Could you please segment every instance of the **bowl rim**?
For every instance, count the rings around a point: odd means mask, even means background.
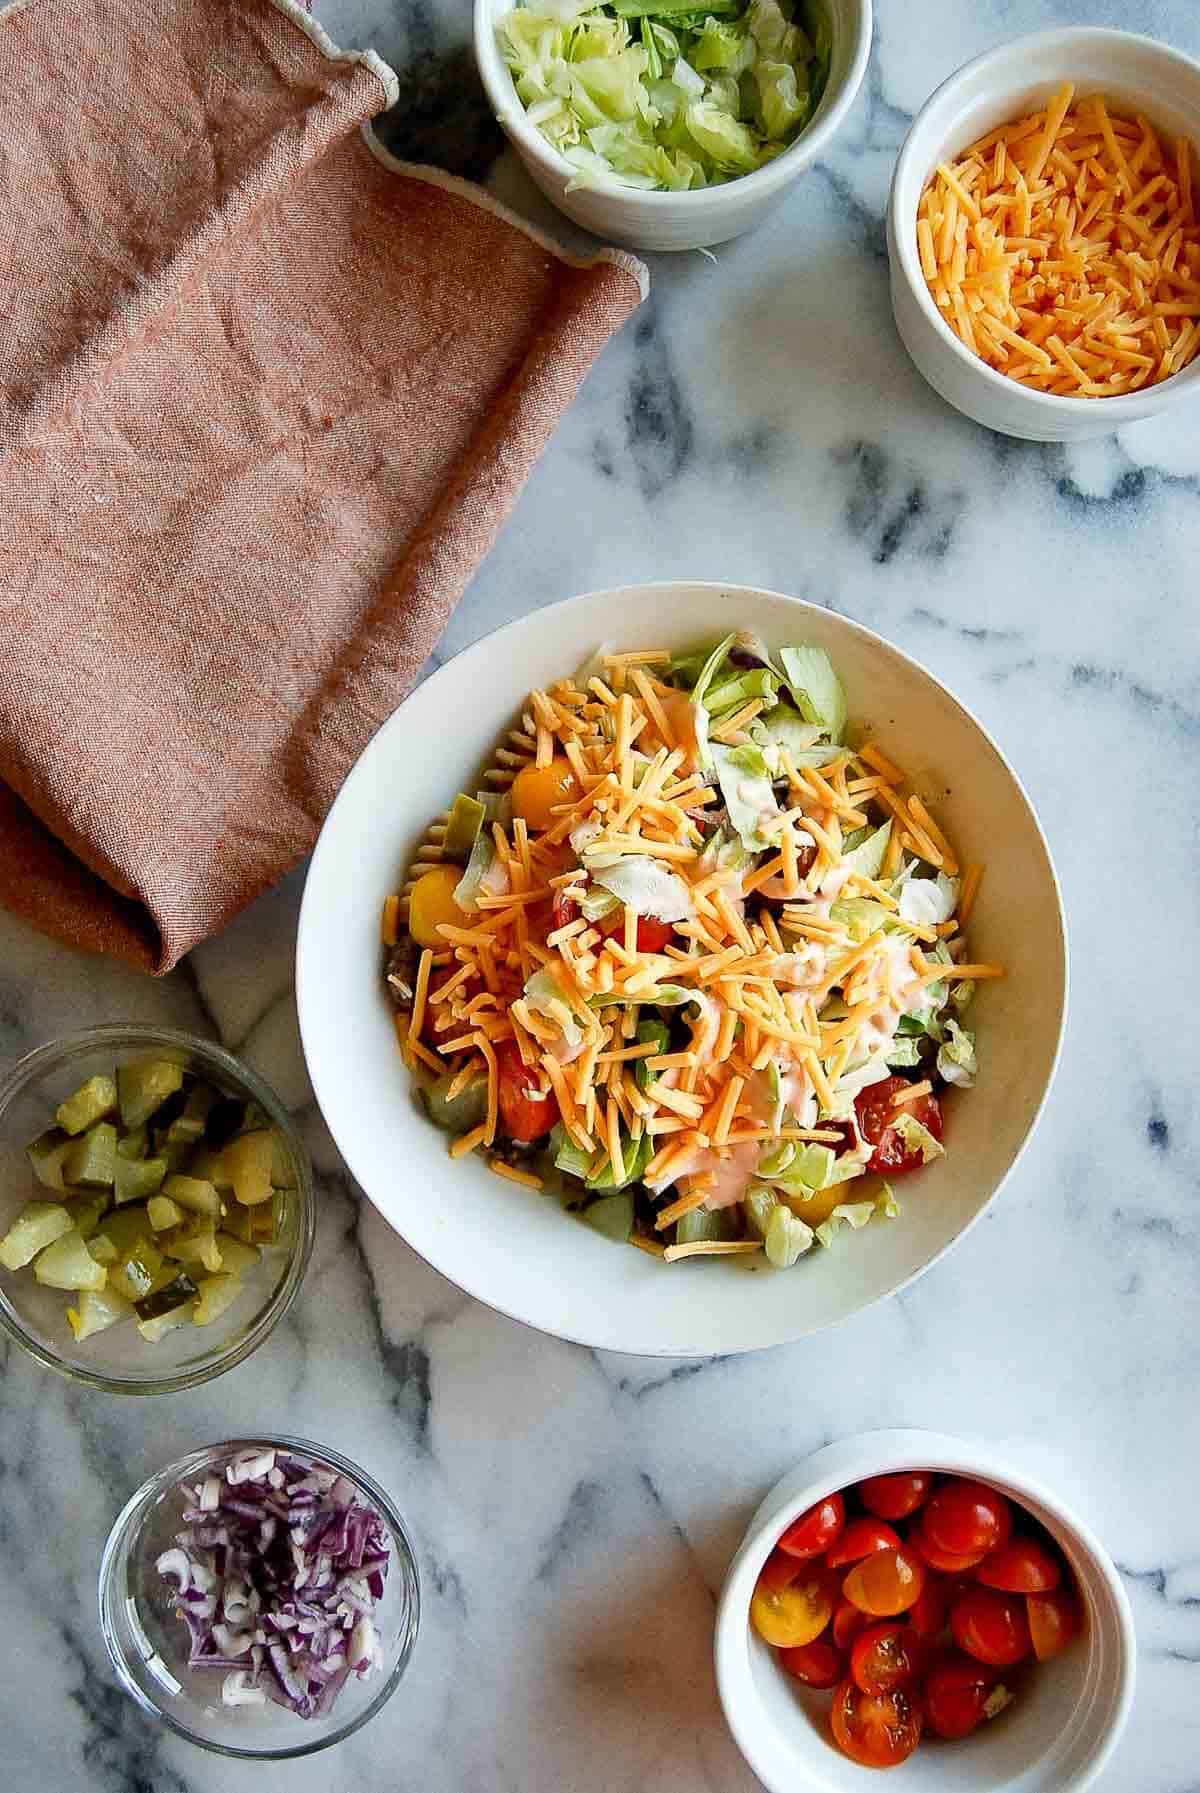
[[[367,1470],[334,1449],[304,1437],[280,1432],[220,1441],[197,1447],[147,1477],[127,1500],[112,1523],[103,1547],[97,1580],[99,1622],[108,1656],[122,1688],[141,1708],[187,1742],[221,1756],[246,1760],[277,1761],[309,1756],[349,1738],[380,1711],[393,1694],[406,1671],[417,1642],[421,1615],[421,1583],[417,1556],[408,1527],[392,1498]],[[109,1615],[110,1599],[125,1597],[113,1584],[117,1555],[130,1525],[155,1492],[168,1490],[215,1456],[263,1447],[289,1450],[331,1465],[350,1480],[377,1507],[403,1552],[411,1588],[413,1613],[407,1639],[392,1668],[367,1706],[354,1718],[324,1736],[290,1746],[261,1749],[241,1747],[201,1737],[154,1700],[132,1676]]]
[[[587,604],[602,605],[633,593],[644,595],[649,605],[662,593],[697,591],[746,594],[794,607],[834,616],[839,624],[892,654],[937,689],[994,754],[1019,795],[1044,856],[1054,897],[1054,918],[1062,976],[1062,1000],[1047,1078],[1016,1151],[986,1200],[957,1233],[903,1279],[818,1330],[842,1325],[909,1287],[930,1270],[988,1213],[1026,1152],[1043,1115],[1060,1066],[1070,1003],[1070,960],[1067,923],[1061,885],[1046,835],[1028,792],[1004,751],[966,705],[927,667],[873,629],[837,610],[770,589],[731,581],[678,579],[637,582],[580,593],[522,614],[480,635],[441,665],[418,688],[451,686],[453,670],[462,656],[494,646],[500,637],[531,627],[542,628],[561,611]],[[546,1330],[462,1278],[459,1268],[448,1269],[407,1238],[370,1193],[370,1179],[364,1179],[356,1165],[357,1151],[344,1143],[325,1103],[324,1057],[314,1044],[323,1037],[320,1028],[306,1021],[309,966],[315,975],[320,951],[315,912],[317,878],[334,849],[336,819],[351,781],[370,778],[373,751],[387,733],[400,727],[407,697],[387,717],[355,760],[324,820],[308,867],[297,929],[295,979],[298,1020],[306,1065],[319,1110],[347,1167],[380,1216],[431,1268],[494,1312],[540,1331]],[[624,1355],[679,1359],[681,1351],[639,1341],[610,1345],[579,1330],[561,1327],[550,1335],[590,1348],[620,1350]],[[684,1356],[732,1355],[791,1342],[804,1334],[793,1334],[787,1339],[720,1345]]]
[[[940,344],[951,353],[959,366],[981,379],[986,387],[1048,417],[1104,417],[1115,427],[1146,417],[1148,400],[1156,412],[1194,395],[1200,376],[1200,360],[1153,386],[1100,399],[1045,393],[1010,380],[971,351],[947,324],[934,303],[919,264],[915,235],[898,216],[898,193],[916,165],[920,133],[934,107],[946,102],[962,83],[1018,52],[1033,57],[1042,47],[1096,44],[1118,53],[1134,46],[1160,60],[1184,67],[1200,81],[1200,60],[1145,34],[1105,27],[1080,25],[1053,28],[1010,39],[962,63],[939,83],[914,117],[897,156],[889,189],[888,218],[892,268],[898,267],[923,316],[933,325]],[[1012,87],[1025,89],[1032,83],[1028,77]],[[922,187],[929,172],[920,172]],[[1195,142],[1200,146],[1200,121]],[[996,91],[998,96],[1007,90],[1007,84]]]
[[[1117,1632],[1117,1697],[1080,1776],[1075,1776],[1064,1793],[1083,1793],[1106,1767],[1128,1722],[1134,1698],[1137,1672],[1136,1632],[1128,1595],[1110,1553],[1083,1518],[1035,1472],[988,1440],[910,1427],[875,1429],[838,1438],[802,1458],[769,1489],[756,1508],[730,1562],[718,1598],[714,1629],[713,1653],[718,1695],[727,1725],[744,1758],[766,1787],[772,1787],[769,1767],[758,1750],[758,1729],[743,1721],[745,1705],[730,1687],[737,1657],[748,1633],[750,1597],[759,1571],[780,1531],[803,1511],[832,1492],[870,1475],[921,1467],[940,1473],[965,1474],[1012,1489],[1018,1499],[1027,1498],[1051,1514],[1098,1572],[1113,1603]],[[780,1492],[809,1467],[814,1471],[786,1500],[779,1500]]]
[[[696,214],[727,204],[732,191],[752,197],[768,195],[800,173],[823,151],[855,102],[868,66],[873,38],[873,0],[852,0],[858,11],[858,26],[849,63],[842,81],[826,111],[831,91],[828,83],[814,119],[784,151],[764,167],[720,185],[681,192],[632,188],[615,183],[585,190],[626,205],[632,213],[643,209],[649,214],[682,202]],[[473,47],[478,72],[497,120],[522,153],[558,180],[573,178],[576,170],[529,121],[495,41],[496,0],[473,0]]]
[[[202,1362],[169,1374],[134,1376],[100,1371],[64,1358],[31,1334],[0,1284],[0,1328],[43,1366],[71,1380],[107,1393],[140,1396],[179,1392],[206,1382],[241,1363],[264,1341],[293,1302],[307,1270],[315,1239],[315,1202],[312,1170],[308,1152],[279,1097],[259,1074],[217,1042],[179,1030],[140,1022],[104,1023],[58,1036],[21,1056],[0,1079],[0,1126],[14,1098],[53,1062],[78,1050],[145,1045],[173,1047],[206,1061],[237,1085],[243,1086],[265,1110],[286,1140],[298,1169],[298,1238],[285,1272],[253,1323],[223,1351]]]

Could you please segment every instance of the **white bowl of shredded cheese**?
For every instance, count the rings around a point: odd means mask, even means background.
[[[967,63],[936,90],[911,126],[894,171],[887,222],[893,310],[900,335],[918,369],[941,396],[972,419],[1004,434],[1035,441],[1073,441],[1101,435],[1195,397],[1200,389],[1200,321],[1191,316],[1200,293],[1200,200],[1193,188],[1200,170],[1200,63],[1148,38],[1105,29],[1065,28],[1018,39]],[[1057,175],[1063,206],[1071,208],[1067,241],[1114,275],[1090,273],[1087,294],[1079,283],[1081,263],[1063,255],[1061,236],[1028,236],[1030,208],[1022,209],[1017,160],[989,142],[993,134],[1042,110],[1050,127],[1026,135],[1021,159],[1044,190]],[[980,179],[938,242],[918,240],[918,213],[927,185],[982,139],[988,146]],[[1014,270],[1018,296],[1010,301],[1007,274],[995,286],[964,270],[988,261],[990,220],[1000,216],[1005,247],[1029,258]],[[993,330],[982,300],[1003,289],[1006,304],[987,359],[967,344],[977,325]],[[1100,152],[1085,170],[1072,159],[1094,115]],[[1102,329],[1079,333],[1080,307],[1101,304],[1120,315],[1101,319]],[[1125,209],[1132,218],[1115,226],[1113,245],[1085,244]],[[1062,137],[1056,131],[1063,98],[1075,108]],[[1140,334],[1156,313],[1165,314],[1158,336]],[[1054,274],[1022,286],[1025,275],[1038,275],[1043,259]],[[1054,327],[1034,321],[1037,309],[1054,313]],[[953,239],[957,227],[964,257],[954,264]],[[1140,172],[1147,157],[1166,177]],[[1071,388],[1071,369],[1088,377]],[[1180,178],[1176,157],[1189,163]]]
[[[746,1350],[796,1339],[839,1321],[901,1288],[933,1263],[986,1209],[1019,1157],[1045,1101],[1058,1057],[1066,1006],[1067,956],[1060,895],[1046,842],[1017,776],[979,724],[935,677],[870,631],[829,610],[749,587],[681,582],[594,593],[535,612],[472,645],[414,691],[365,749],[328,815],[309,872],[298,938],[298,1004],[304,1048],[318,1103],[353,1174],[389,1223],[440,1272],[490,1306],[552,1334],[620,1352],[692,1357]],[[982,986],[971,1008],[979,1055],[978,1079],[946,1107],[946,1154],[896,1184],[901,1214],[836,1238],[830,1248],[779,1271],[759,1257],[704,1257],[670,1263],[595,1233],[549,1193],[494,1174],[482,1156],[454,1156],[414,1098],[411,1074],[400,1053],[383,973],[379,917],[433,818],[490,763],[532,690],[573,674],[598,649],[688,652],[719,640],[733,628],[751,632],[769,648],[802,641],[828,654],[845,688],[851,725],[867,730],[942,822],[967,863],[982,863],[985,872],[970,924],[971,952],[1005,967],[1005,976]]]

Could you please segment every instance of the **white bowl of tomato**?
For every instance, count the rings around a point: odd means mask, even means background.
[[[1126,1721],[1133,1696],[1135,1641],[1128,1602],[1111,1558],[1081,1519],[1058,1496],[987,1444],[907,1429],[860,1435],[824,1448],[782,1479],[760,1505],[729,1570],[718,1609],[715,1647],[718,1688],[728,1723],[747,1761],[771,1793],[791,1793],[798,1786],[836,1793],[869,1785],[872,1770],[891,1766],[924,1787],[991,1793],[1079,1793],[1101,1772]]]

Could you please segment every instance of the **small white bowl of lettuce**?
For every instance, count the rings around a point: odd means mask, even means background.
[[[752,228],[824,149],[856,97],[867,64],[871,35],[871,0],[715,0],[712,5],[660,0],[475,0],[475,49],[481,76],[499,121],[536,184],[570,218],[598,234],[641,249],[688,249],[719,243]]]

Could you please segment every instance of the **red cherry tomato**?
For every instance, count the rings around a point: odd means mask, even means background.
[[[552,906],[552,921],[551,932],[567,926],[581,915],[581,911],[577,902],[561,890],[556,890]]]
[[[804,1559],[822,1555],[839,1538],[845,1523],[845,1505],[841,1492],[835,1492],[801,1514],[786,1530],[777,1542],[777,1548],[788,1555]]]
[[[943,1739],[959,1739],[970,1735],[984,1719],[987,1699],[999,1677],[999,1671],[958,1652],[950,1652],[933,1667],[925,1681],[926,1720],[931,1731]]]
[[[927,1572],[921,1558],[908,1547],[900,1547],[873,1552],[854,1565],[845,1578],[842,1590],[846,1598],[873,1617],[892,1617],[911,1608],[923,1590]]]
[[[504,1040],[495,1046],[499,1075],[499,1109],[503,1130],[510,1139],[519,1143],[531,1143],[549,1132],[558,1118],[558,1106],[553,1094],[538,1094],[542,1080],[540,1072],[524,1064],[515,1040]]]
[[[977,1579],[984,1586],[1012,1593],[1034,1595],[1050,1592],[1058,1586],[1062,1578],[1061,1563],[1048,1548],[1034,1538],[1017,1538],[985,1557],[977,1571]]]
[[[872,1518],[854,1518],[847,1523],[843,1531],[827,1552],[828,1567],[836,1568],[856,1562],[876,1551],[900,1547],[901,1539],[892,1527]]]
[[[869,1512],[885,1520],[894,1520],[907,1517],[919,1508],[926,1499],[933,1484],[933,1476],[926,1472],[895,1472],[868,1478],[859,1484],[858,1492],[863,1504]]]
[[[949,1576],[961,1576],[973,1569],[982,1560],[985,1553],[981,1551],[967,1554],[959,1554],[943,1551],[930,1540],[924,1526],[923,1518],[910,1530],[909,1541],[930,1568]]]
[[[1081,1622],[1077,1600],[1070,1590],[1062,1586],[1043,1594],[1030,1595],[1026,1600],[1027,1616],[1033,1649],[1038,1661],[1046,1660],[1058,1654],[1068,1646],[1080,1628]]]
[[[910,1625],[886,1622],[868,1626],[855,1639],[850,1660],[851,1678],[865,1694],[883,1694],[915,1682],[921,1674],[926,1652],[923,1643]]]
[[[637,924],[636,937],[637,950],[646,953],[660,953],[674,939],[675,931],[671,924],[649,917],[639,917]]]
[[[875,1148],[868,1167],[871,1171],[890,1176],[903,1174],[920,1167],[924,1161],[919,1151],[909,1147],[893,1124],[901,1109],[924,1126],[939,1141],[943,1135],[943,1118],[938,1100],[931,1093],[898,1106],[896,1099],[911,1087],[909,1081],[900,1077],[890,1077],[864,1088],[854,1100],[859,1129],[865,1140]]]
[[[760,1572],[758,1585],[768,1591],[775,1592],[791,1584],[801,1573],[803,1565],[799,1559],[788,1556],[774,1549]]]
[[[844,1677],[846,1665],[844,1655],[826,1635],[808,1644],[778,1651],[780,1663],[786,1671],[807,1686],[817,1689],[828,1689],[833,1687]]]
[[[867,1616],[851,1602],[843,1598],[836,1607],[832,1623],[833,1639],[838,1648],[844,1652],[849,1651],[855,1639],[869,1622]]]
[[[922,1639],[930,1640],[938,1636],[945,1626],[950,1602],[948,1591],[950,1584],[948,1579],[935,1574],[927,1575],[923,1591],[907,1615],[909,1624]]]
[[[976,1587],[961,1595],[950,1611],[950,1628],[956,1644],[969,1655],[986,1664],[1002,1667],[1019,1662],[1031,1653],[1032,1643],[1024,1599],[988,1588]]]
[[[964,1478],[953,1478],[937,1488],[924,1508],[921,1523],[923,1536],[939,1551],[960,1556],[991,1552],[1007,1544],[1012,1532],[1012,1513],[1008,1501],[995,1490],[982,1483]]]
[[[919,1743],[923,1724],[923,1707],[920,1695],[915,1689],[906,1687],[881,1695],[867,1695],[848,1678],[838,1688],[831,1711],[831,1727],[834,1740],[841,1752],[860,1765],[879,1768],[897,1765],[913,1753]]]

